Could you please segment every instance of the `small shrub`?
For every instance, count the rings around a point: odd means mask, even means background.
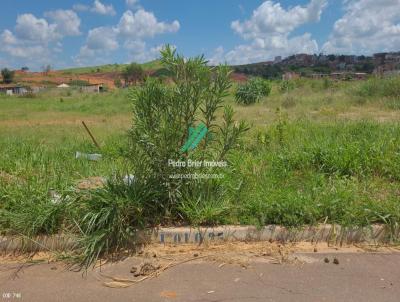
[[[271,91],[271,84],[268,82],[260,78],[252,78],[246,83],[238,86],[235,95],[236,102],[240,104],[247,105],[253,104],[260,101],[261,98],[269,95]]]

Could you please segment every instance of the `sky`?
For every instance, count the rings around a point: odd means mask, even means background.
[[[156,59],[163,45],[170,44],[176,47],[178,52],[186,56],[204,54],[211,64],[223,63],[242,64],[271,60],[278,56],[286,56],[297,53],[353,54],[368,55],[378,52],[391,51],[400,51],[400,0],[255,0],[56,0],[3,0],[0,15],[0,67],[19,68],[26,66],[33,70],[39,70],[48,63],[55,69],[80,66],[135,62],[140,63]]]

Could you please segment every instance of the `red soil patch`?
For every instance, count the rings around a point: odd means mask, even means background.
[[[230,79],[236,82],[241,83],[248,81],[246,80],[248,80],[248,76],[242,73],[232,73],[230,77],[232,78]]]
[[[91,84],[99,84],[101,83],[105,85],[109,88],[114,89],[115,87],[114,83],[115,79],[120,78],[121,74],[118,72],[98,73],[76,74],[66,74],[62,72],[58,71],[52,71],[47,73],[39,72],[24,72],[18,71],[17,73],[18,81],[30,84],[37,85],[41,84],[46,85],[52,84],[57,85],[75,80],[87,81]]]

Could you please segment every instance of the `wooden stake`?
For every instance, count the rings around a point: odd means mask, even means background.
[[[91,132],[83,120],[82,123],[86,131],[87,131],[93,142],[98,148],[99,149],[101,149],[99,145],[95,139]]]

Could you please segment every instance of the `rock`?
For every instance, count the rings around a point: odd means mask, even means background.
[[[326,257],[325,256],[324,261],[325,263],[329,263],[331,261]]]
[[[161,268],[161,264],[143,263],[140,269],[139,274],[143,276],[149,275],[155,272],[156,271]]]
[[[135,274],[137,271],[137,267],[133,266],[130,271],[130,273]]]
[[[339,260],[335,257],[333,261],[334,264],[338,265],[339,264]]]

